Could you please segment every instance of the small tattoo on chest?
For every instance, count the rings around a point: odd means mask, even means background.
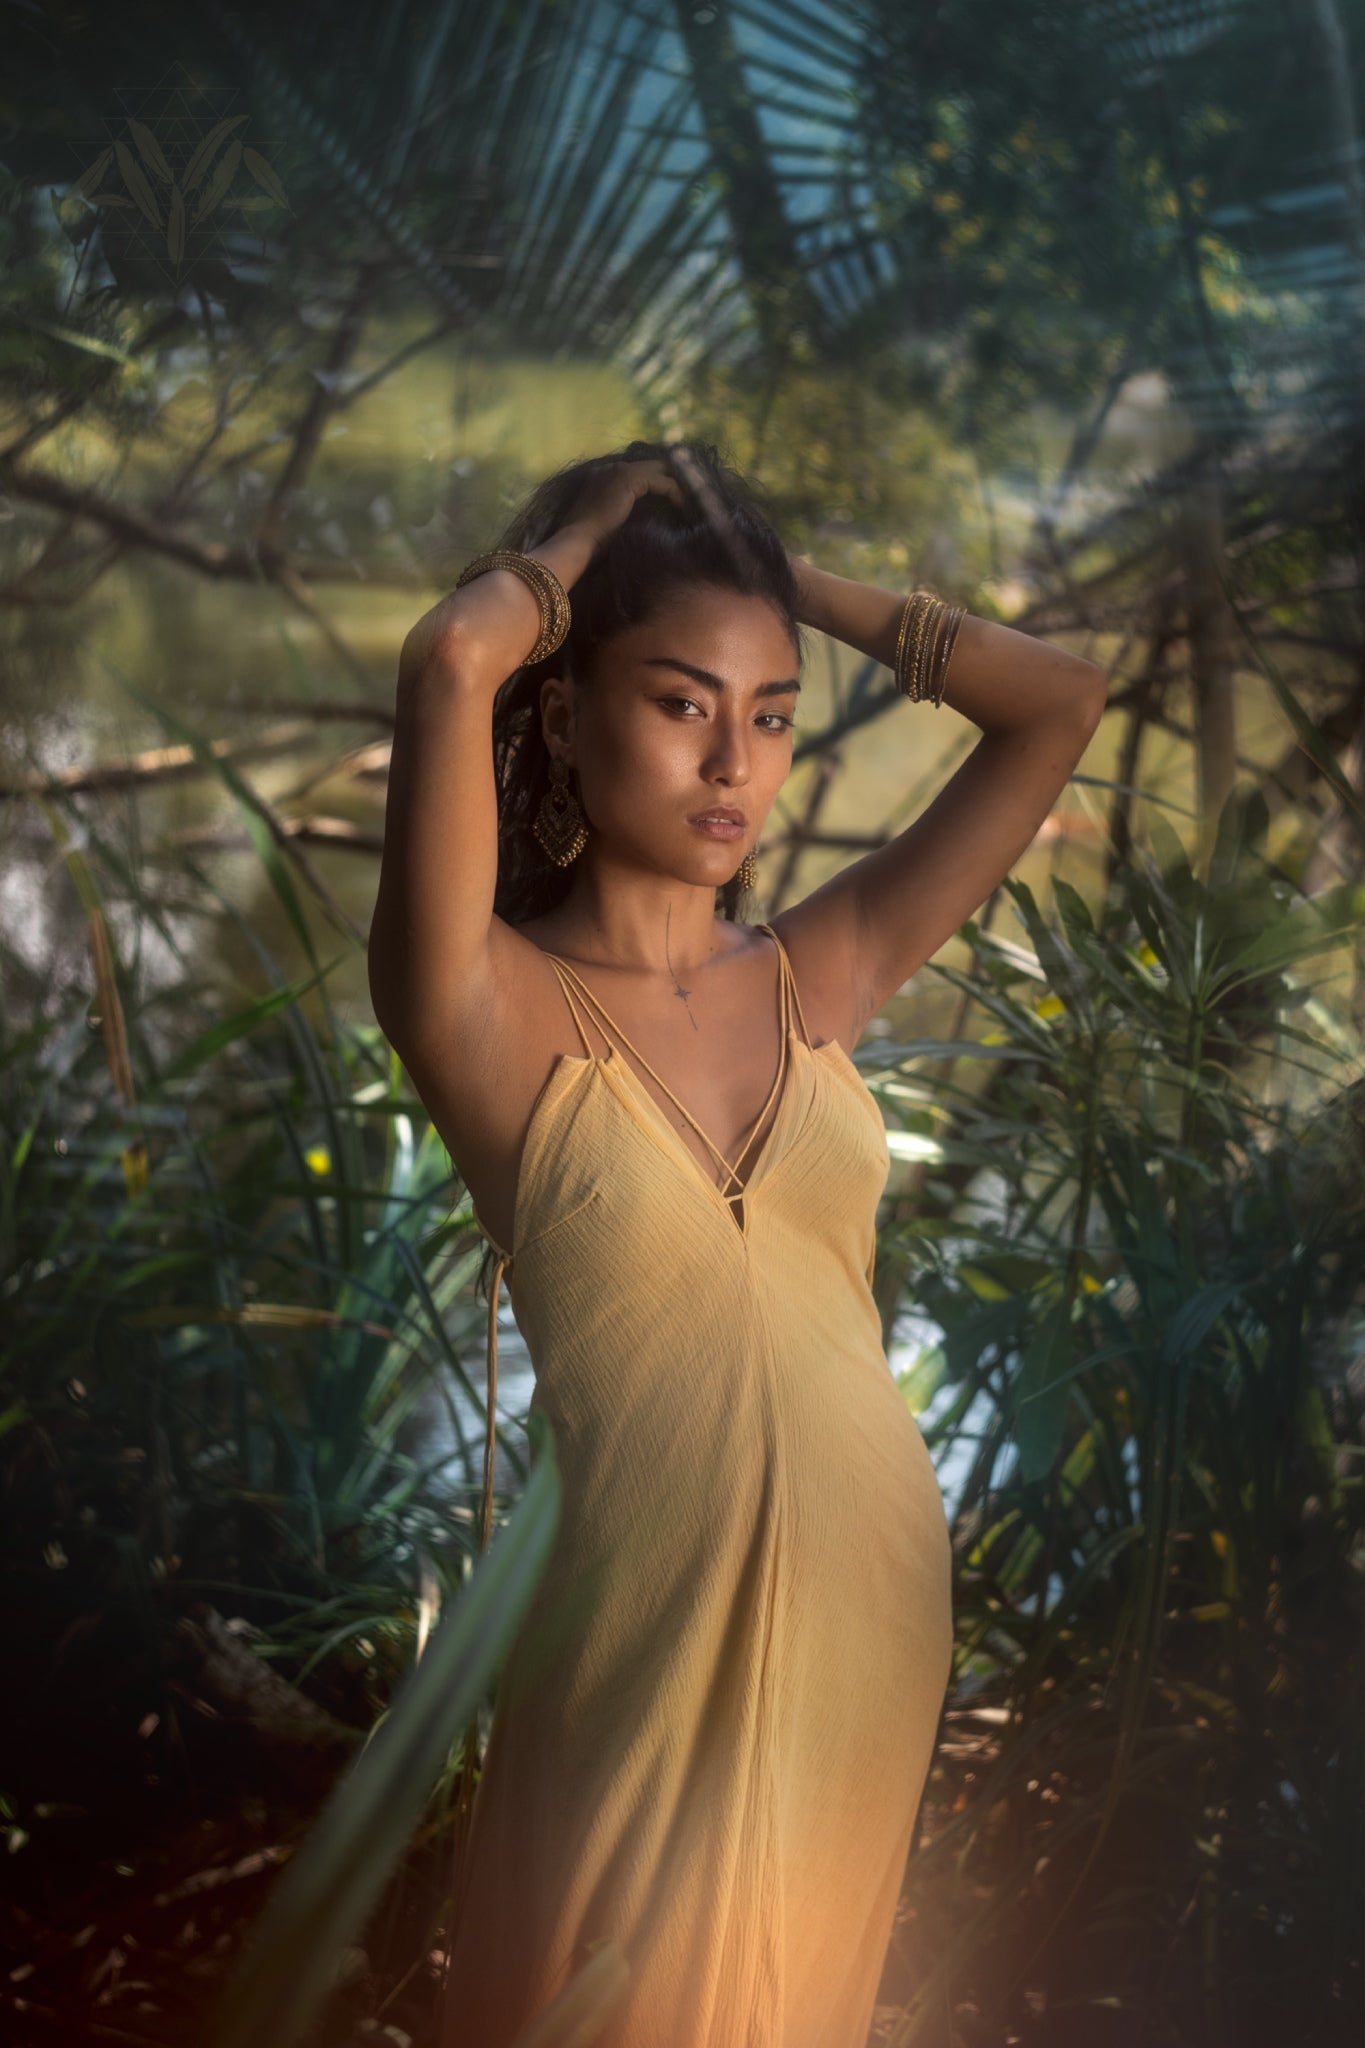
[[[687,1002],[688,997],[692,991],[682,986],[675,975],[675,980],[673,994],[683,1001],[693,1025],[694,1030],[698,1030],[699,1026]],[[668,925],[671,920],[671,905],[666,914],[666,958],[668,958],[670,971],[672,971],[668,945]]]

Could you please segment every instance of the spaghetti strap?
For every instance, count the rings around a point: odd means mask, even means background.
[[[563,970],[563,964],[556,955],[547,952],[545,956],[553,966],[584,1047],[585,1055],[590,1058],[594,1057],[590,1043],[585,1030],[579,1003]]]
[[[794,1004],[802,1038],[808,1049],[813,1050],[790,960],[785,947],[776,931],[770,924],[765,923],[755,927],[769,932],[778,948],[784,971],[784,976],[790,1004]]]
[[[754,928],[767,932],[777,949],[779,969],[779,1021],[784,1049],[792,1024],[792,987],[788,961],[780,940],[769,924],[760,924]]]
[[[568,962],[558,955],[547,952],[546,956],[554,966],[586,1047],[588,1043],[580,1015],[580,1008],[585,1016],[590,1005],[593,1024],[609,1048],[615,1048],[616,1041],[612,1035],[614,1031],[623,1043],[630,1044],[604,1006]]]

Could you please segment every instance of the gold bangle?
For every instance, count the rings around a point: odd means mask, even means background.
[[[946,624],[943,645],[941,653],[938,686],[934,701],[936,706],[942,704],[948,667],[959,630],[966,616],[966,606],[951,608]]]
[[[897,687],[914,701],[919,698],[918,659],[925,617],[935,601],[926,592],[912,592],[903,609],[898,636],[895,665]]]
[[[927,658],[929,642],[939,614],[939,600],[928,598],[919,617],[919,629],[916,641],[914,679],[916,701],[924,701],[927,695],[926,680],[929,672]]]
[[[908,631],[912,613],[919,593],[912,593],[907,599],[902,611],[897,642],[895,668],[898,680],[903,676]]]
[[[920,661],[925,622],[935,601],[928,593],[918,591],[910,593],[903,610],[896,653],[896,678],[898,688],[913,701],[918,701],[920,694]]]
[[[944,624],[949,615],[949,607],[943,603],[936,612],[932,623],[926,667],[927,683],[927,694],[931,703],[937,704],[937,689],[940,678],[939,657],[942,641]]]
[[[498,549],[474,557],[457,578],[456,589],[489,570],[503,568],[514,572],[529,586],[536,597],[540,612],[540,631],[536,641],[520,666],[525,666],[545,658],[562,644],[568,632],[572,615],[568,596],[560,579],[547,565],[530,555],[516,550]]]
[[[930,701],[936,708],[942,705],[948,663],[966,610],[965,606],[951,606],[922,590],[909,594],[901,616],[895,655],[896,686],[913,702]]]

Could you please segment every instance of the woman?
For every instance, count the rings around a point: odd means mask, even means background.
[[[550,477],[502,537],[512,568],[480,557],[404,641],[370,979],[376,1012],[452,1154],[510,1289],[563,1476],[564,1507],[549,1566],[503,1670],[473,1811],[447,1986],[441,2048],[507,2048],[607,1941],[626,1963],[602,2048],[860,2048],[866,2037],[951,1662],[950,1543],[932,1461],[887,1369],[872,1288],[875,1212],[890,1166],[881,1114],[849,1057],[870,1017],[986,898],[1032,840],[1094,732],[1106,694],[1096,666],[1005,627],[826,573],[787,553],[749,488],[708,444],[633,444]],[[735,919],[751,855],[790,767],[804,623],[885,662],[921,701],[950,703],[984,730],[972,755],[914,824],[760,927]]]

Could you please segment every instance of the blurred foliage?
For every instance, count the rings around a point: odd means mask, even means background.
[[[291,1782],[294,1795],[315,1800],[427,1648],[396,1736],[356,1766],[341,1816],[325,1823],[253,1952],[282,2010],[317,1998],[422,1810],[445,1836],[454,1810],[459,1729],[488,1690],[543,1564],[558,1478],[472,1582],[472,1532],[483,1461],[449,1397],[450,1379],[482,1406],[464,1362],[478,1315],[466,1298],[479,1249],[441,1144],[374,1026],[344,1026],[328,998],[329,962],[291,984],[257,940],[263,992],[231,1015],[208,1014],[194,968],[145,992],[109,941],[114,905],[173,940],[118,849],[93,836],[82,851],[56,809],[48,812],[89,920],[94,996],[0,1041],[0,1217],[4,1298],[0,1612],[7,1640],[24,1643],[0,1705],[5,1747],[22,1787],[9,1846],[24,1849],[31,1882],[50,1883],[76,1842],[101,1833],[116,1773],[166,1820],[196,1798],[204,1774]],[[232,1632],[289,1683],[258,1691],[228,1663]],[[444,1408],[457,1450],[436,1460],[419,1448],[424,1404]],[[260,848],[310,956],[312,935],[269,839]],[[297,1971],[300,1911],[308,1922],[309,1973]],[[53,1815],[41,1793],[59,1781],[66,1799]],[[250,2000],[223,2024],[252,2028]],[[519,1481],[527,1469],[514,1443],[504,1453]],[[427,1644],[434,1620],[453,1602],[452,1620]],[[320,1860],[331,1887],[319,1907],[315,1890]],[[362,1856],[337,1846],[359,1825]]]
[[[901,1380],[932,1447],[975,1446],[956,1516],[959,1663],[932,1811],[941,1824],[911,1868],[910,1901],[934,1933],[917,1952],[916,2011],[989,1967],[995,1997],[1046,1981],[1049,2006],[1118,2006],[1137,2018],[1136,2038],[1294,2038],[1294,2016],[1349,1999],[1361,1918],[1365,1788],[1360,1641],[1365,1553],[1359,1389],[1349,1378],[1365,1325],[1365,1043],[1317,1000],[1311,970],[1336,947],[1359,950],[1365,894],[1352,884],[1308,902],[1264,858],[1265,808],[1254,795],[1225,809],[1209,876],[1196,879],[1171,829],[1151,819],[1156,847],[1125,868],[1100,920],[1058,879],[1056,920],[1045,921],[1027,888],[1009,882],[1023,943],[972,927],[972,974],[939,968],[991,1025],[942,1080],[921,1072],[944,1048],[889,1043],[860,1058],[926,1156],[916,1218],[897,1230],[914,1248],[913,1296],[943,1331]],[[955,1076],[975,1063],[989,1075],[975,1090]]]

